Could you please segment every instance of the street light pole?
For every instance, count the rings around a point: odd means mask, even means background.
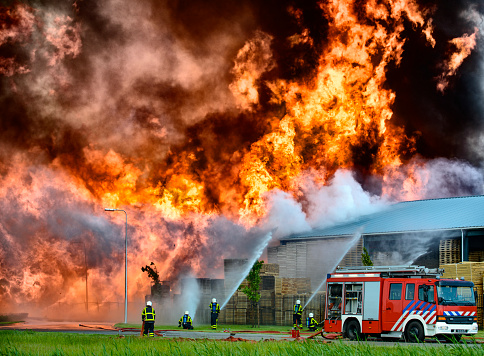
[[[127,214],[125,210],[119,209],[105,208],[105,211],[122,211],[124,212],[126,216],[125,231],[125,304],[124,321],[125,325],[127,322],[127,301],[128,303],[127,294],[128,287],[127,270]]]

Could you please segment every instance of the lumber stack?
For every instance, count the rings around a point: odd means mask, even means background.
[[[223,315],[219,315],[220,320],[224,319],[224,322],[228,324],[245,324],[247,319],[247,310],[248,306],[247,297],[244,293],[240,291],[236,291],[232,296],[225,306]]]
[[[291,294],[311,293],[311,282],[310,278],[287,278],[275,277],[275,294],[282,294],[286,295],[288,294],[293,295]]]
[[[363,240],[361,237],[356,244],[351,248],[340,262],[339,265],[342,266],[356,266],[361,265],[361,258],[363,251]]]
[[[260,272],[261,277],[262,276],[279,276],[279,265],[275,263],[263,263]]]
[[[484,251],[470,251],[468,260],[472,262],[484,262]]]
[[[461,262],[461,241],[458,239],[449,239],[445,240],[441,240],[439,243],[439,265],[448,264],[452,264],[456,263]]]

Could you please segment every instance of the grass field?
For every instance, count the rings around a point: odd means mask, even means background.
[[[97,335],[7,330],[9,331],[0,331],[0,355],[117,355],[246,355],[339,355],[427,355],[431,356],[464,355],[484,355],[484,348],[480,345],[457,344],[440,347],[400,344],[388,347],[376,346],[371,342],[346,344],[339,341],[324,343],[322,339],[302,341],[279,341],[237,342],[202,340],[195,341],[187,339],[149,338]]]

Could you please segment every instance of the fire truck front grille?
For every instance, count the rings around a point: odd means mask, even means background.
[[[474,321],[474,317],[462,316],[447,316],[446,319],[446,323],[449,324],[472,324]]]

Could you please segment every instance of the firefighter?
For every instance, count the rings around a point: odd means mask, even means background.
[[[306,326],[308,327],[309,331],[316,331],[319,324],[314,317],[314,315],[313,313],[309,313],[309,316],[306,320]]]
[[[302,328],[302,324],[301,319],[303,309],[301,305],[300,300],[296,300],[296,304],[293,307],[293,324],[294,328],[298,328],[296,327]]]
[[[209,306],[211,313],[211,328],[215,330],[217,329],[217,326],[218,316],[220,312],[220,305],[217,303],[216,298],[213,298],[211,303]]]
[[[192,318],[189,315],[189,311],[185,311],[185,314],[179,319],[179,323],[178,327],[180,327],[182,326],[184,330],[185,329],[193,330],[192,322]]]
[[[143,309],[142,314],[142,321],[144,324],[143,336],[147,336],[154,337],[154,333],[155,315],[156,315],[155,311],[152,306],[152,302],[151,301],[147,301],[146,303],[146,307]]]

